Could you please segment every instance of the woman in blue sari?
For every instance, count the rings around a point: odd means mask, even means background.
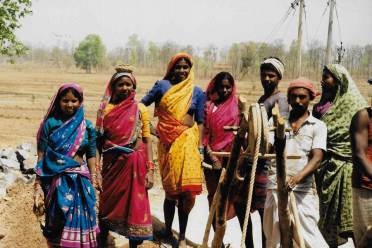
[[[96,133],[92,123],[84,118],[83,99],[83,93],[79,85],[72,83],[61,86],[53,99],[46,115],[39,128],[37,136],[38,162],[35,168],[37,176],[34,187],[34,212],[38,214],[45,212],[45,224],[42,228],[49,247],[97,247],[96,237],[99,230],[96,221],[95,203],[96,199],[93,185],[97,185],[95,170]]]

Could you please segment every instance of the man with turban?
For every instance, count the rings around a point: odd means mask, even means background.
[[[263,61],[260,67],[260,76],[262,85],[265,93],[259,98],[258,103],[262,104],[266,107],[268,118],[272,116],[271,112],[276,103],[278,103],[281,115],[286,118],[287,118],[289,111],[289,106],[287,100],[287,96],[278,90],[278,85],[283,76],[284,70],[284,66],[280,59],[273,57],[269,57]],[[263,159],[259,159],[257,166],[253,194],[251,212],[253,212],[257,210],[260,215],[262,224],[263,219],[265,202],[266,198],[268,178],[268,169],[270,165],[270,160]],[[247,191],[243,191],[239,190],[239,195],[234,202],[234,207],[240,223],[242,227],[244,222],[247,197]],[[249,220],[245,244],[248,247],[254,247],[252,228],[252,222]],[[246,189],[249,182],[249,178],[250,172],[249,171],[245,174],[246,176],[242,188]],[[252,168],[248,165],[253,163],[249,158],[243,161],[249,166],[242,166],[245,168]],[[265,247],[265,238],[262,231],[262,247]]]

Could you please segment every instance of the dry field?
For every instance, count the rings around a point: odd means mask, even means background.
[[[62,73],[58,71],[26,71],[11,69],[2,70],[0,66],[0,147],[9,146],[14,146],[24,142],[34,142],[34,138],[39,124],[49,105],[50,100],[62,82],[77,82],[83,87],[85,98],[84,104],[87,116],[90,120],[94,121],[99,102],[105,88],[105,86],[111,75],[107,74]],[[249,101],[253,101],[257,99],[261,92],[260,83],[255,83],[242,81],[238,83],[238,88],[240,92],[247,96]],[[158,77],[142,75],[137,75],[138,84],[137,91],[137,99],[139,100],[151,87],[157,79],[162,77]],[[208,80],[196,80],[196,84],[204,88]],[[153,111],[151,106],[150,111]]]
[[[80,84],[84,88],[85,100],[84,104],[87,117],[94,122],[97,108],[106,84],[111,75],[107,73],[103,74],[65,73],[54,70],[43,70],[39,69],[31,70],[23,70],[16,67],[0,67],[0,148],[9,147],[14,147],[24,142],[35,144],[35,136],[37,129],[44,114],[49,105],[51,98],[58,88],[61,83],[74,81]],[[31,184],[24,187],[17,185],[9,192],[8,199],[0,201],[0,237],[3,233],[5,236],[0,242],[0,247],[45,247],[45,245],[36,219],[31,212],[32,201]],[[254,102],[262,93],[261,87],[259,82],[252,82],[240,81],[238,85],[239,94],[244,95],[249,102]],[[151,87],[155,81],[161,77],[148,76],[144,75],[137,75],[138,82],[137,93],[137,99],[140,99]],[[364,97],[367,96],[367,86],[365,82],[360,83]],[[196,84],[200,86],[204,89],[208,80],[196,80]],[[279,85],[284,91],[287,84],[284,82]],[[152,106],[150,110],[152,113]]]

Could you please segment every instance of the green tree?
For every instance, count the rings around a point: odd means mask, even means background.
[[[144,64],[145,56],[145,48],[144,44],[139,38],[137,34],[132,34],[128,39],[128,41],[126,45],[127,50],[128,48],[129,56],[129,64],[136,65],[142,65]]]
[[[19,23],[20,19],[31,13],[31,0],[2,0],[0,3],[0,55],[4,55],[12,57],[21,55],[25,53],[27,49],[24,46],[17,38],[14,32],[21,26]]]
[[[76,49],[74,53],[74,58],[77,66],[83,69],[88,73],[91,73],[93,68],[97,68],[98,66],[103,64],[105,56],[106,50],[99,36],[94,34],[90,34],[82,41]]]

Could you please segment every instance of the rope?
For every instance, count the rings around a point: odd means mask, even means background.
[[[245,247],[245,242],[247,230],[248,222],[250,214],[252,198],[254,182],[255,180],[256,171],[258,158],[260,146],[261,146],[262,118],[259,104],[257,103],[256,102],[254,111],[256,111],[257,121],[256,119],[257,127],[257,133],[258,135],[256,141],[254,155],[252,168],[250,178],[250,182],[249,186],[248,197],[243,228],[241,243],[240,247],[243,248]]]

